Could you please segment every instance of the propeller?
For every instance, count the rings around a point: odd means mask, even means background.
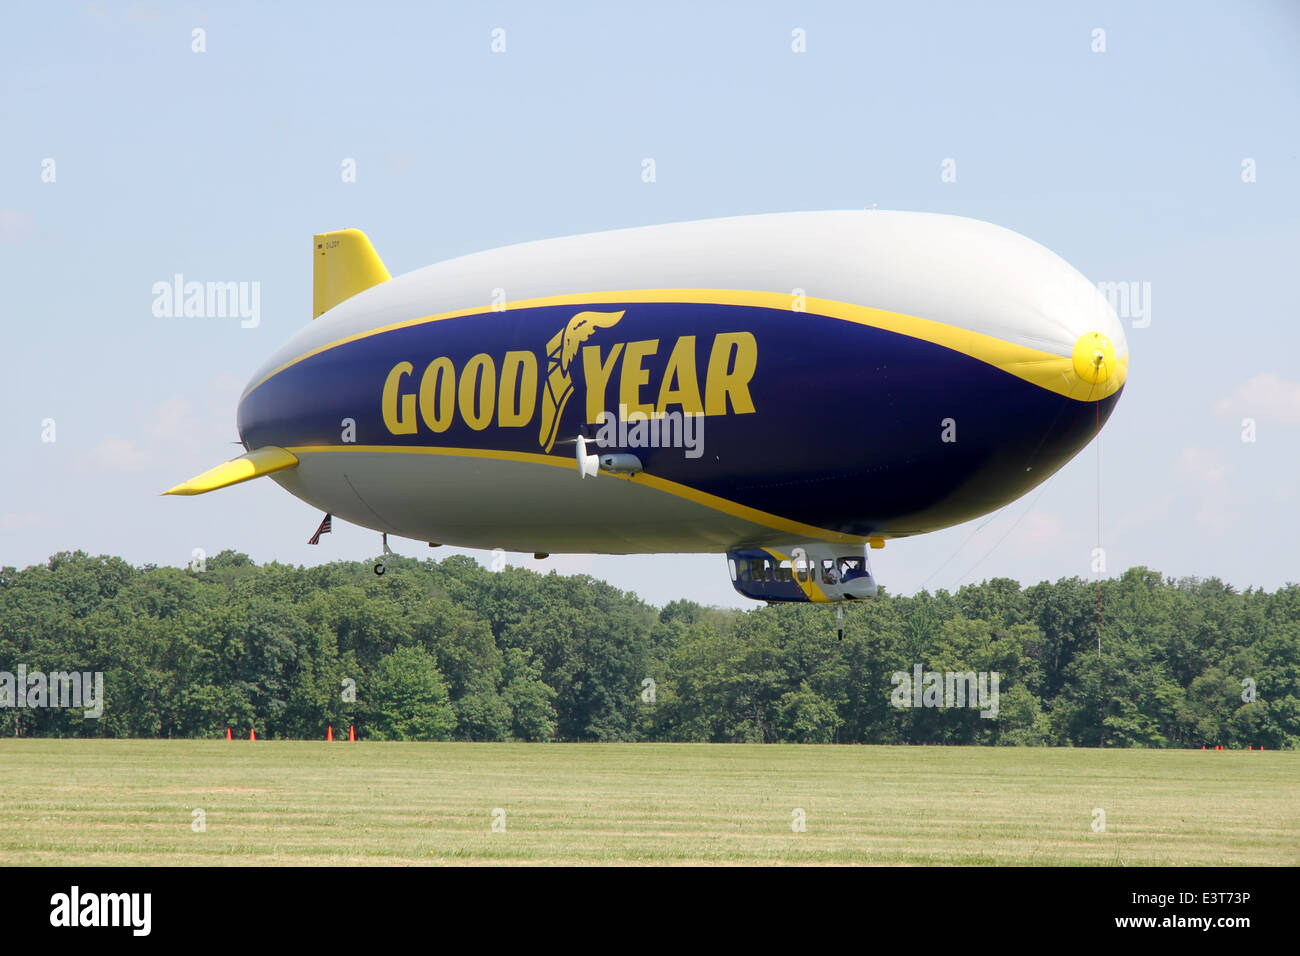
[[[599,474],[599,456],[587,453],[586,440],[581,436],[576,438],[575,450],[581,480],[589,475],[594,478]]]

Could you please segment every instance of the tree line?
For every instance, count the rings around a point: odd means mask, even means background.
[[[1300,586],[1239,591],[1216,579],[1168,579],[1141,566],[1102,582],[1100,642],[1096,583],[1075,578],[1024,586],[1003,577],[949,591],[879,598],[846,607],[844,640],[836,640],[834,608],[808,605],[762,606],[742,611],[676,601],[660,609],[587,575],[542,574],[513,566],[494,573],[464,555],[438,561],[393,557],[383,578],[359,561],[307,568],[254,562],[227,550],[198,570],[132,565],[116,557],[60,552],[42,566],[0,568],[0,735],[59,737],[224,737],[228,727],[240,736],[323,739],[327,728],[355,725],[361,738],[388,740],[662,741],[1295,748],[1300,741]],[[19,664],[31,672],[103,672],[103,716],[88,720],[76,708],[18,706],[12,687]],[[943,699],[943,675],[998,675],[996,716]]]

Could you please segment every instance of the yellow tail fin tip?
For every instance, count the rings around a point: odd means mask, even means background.
[[[164,492],[163,495],[198,495],[298,465],[298,458],[290,452],[278,446],[264,446],[215,467]]]
[[[313,319],[354,295],[392,278],[365,233],[357,229],[346,229],[313,236]]]

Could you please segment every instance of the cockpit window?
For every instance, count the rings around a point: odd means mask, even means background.
[[[869,576],[863,557],[847,556],[838,559],[840,568],[841,581],[848,581]]]
[[[822,562],[822,583],[830,585],[838,583],[840,576],[833,559],[824,559]]]

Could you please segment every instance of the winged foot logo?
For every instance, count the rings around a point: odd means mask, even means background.
[[[606,313],[587,311],[574,315],[563,329],[547,343],[547,376],[543,399],[539,443],[548,452],[552,450],[563,409],[574,390],[568,367],[577,353],[579,345],[591,337],[597,329],[614,327],[622,318],[625,311]]]

